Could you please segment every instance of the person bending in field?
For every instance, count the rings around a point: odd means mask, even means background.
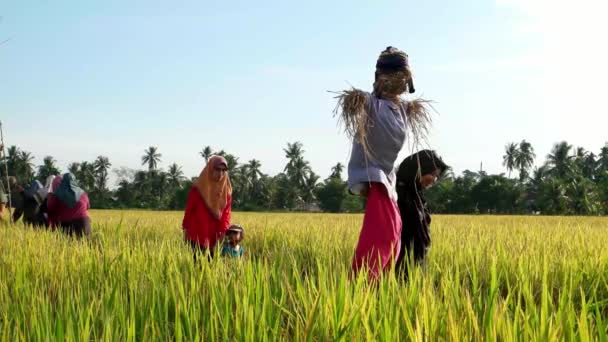
[[[396,262],[396,271],[406,280],[408,276],[408,265],[422,265],[424,270],[425,258],[431,242],[430,233],[431,216],[423,192],[434,184],[444,173],[448,167],[434,151],[428,150],[422,150],[404,159],[398,168],[396,189],[398,196],[398,204],[402,221],[401,240],[402,248]]]
[[[377,279],[383,271],[388,269],[400,251],[401,218],[397,207],[397,194],[395,190],[396,178],[394,167],[398,154],[405,144],[408,128],[413,135],[414,143],[420,138],[429,122],[429,117],[424,100],[407,101],[400,96],[407,92],[411,93],[415,92],[407,54],[395,47],[389,47],[380,54],[376,64],[375,80],[372,94],[354,88],[337,94],[338,102],[335,112],[345,124],[347,133],[353,140],[352,150],[348,168],[348,186],[351,193],[366,197],[366,208],[362,227],[352,263],[353,273],[357,274],[363,269],[367,269],[371,280]]]
[[[60,177],[53,178],[52,192],[47,195],[48,223],[52,230],[59,229],[64,233],[70,236],[75,236],[79,238],[85,237],[89,238],[91,234],[91,222],[88,211],[90,207],[88,195],[79,185],[73,174],[67,173]]]
[[[239,225],[231,225],[227,230],[225,239],[222,247],[221,254],[222,257],[226,257],[239,258],[243,256],[244,250],[240,244],[244,237],[244,229]]]
[[[34,180],[29,187],[21,192],[21,200],[20,204],[16,206],[13,215],[13,222],[17,222],[23,216],[23,224],[30,225],[36,228],[41,228],[47,226],[47,190],[38,180]]]
[[[227,162],[222,156],[212,156],[194,184],[189,193],[182,225],[186,241],[191,245],[194,253],[194,260],[196,261],[198,253],[209,253],[209,257],[213,256],[217,242],[222,240],[226,231],[230,225],[232,193],[232,188],[228,173]]]
[[[23,205],[24,198],[23,197],[24,189],[19,183],[17,177],[13,176],[8,176],[8,184],[10,191],[10,209],[14,209],[12,217],[13,222],[17,222],[16,215],[20,209]],[[1,192],[0,195],[2,204],[0,204],[0,219],[5,220],[2,217],[5,208],[9,208],[9,200],[8,193]],[[0,191],[4,191],[4,184],[0,184]],[[10,217],[7,221],[11,219]]]

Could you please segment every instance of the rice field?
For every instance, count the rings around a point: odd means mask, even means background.
[[[238,260],[217,259],[194,263],[189,249],[182,241],[181,224],[182,212],[93,211],[93,237],[89,243],[71,240],[57,233],[33,230],[22,226],[0,228],[0,337],[3,341],[28,340],[101,340],[105,341],[202,340],[273,341],[277,340],[354,341],[582,340],[606,341],[608,326],[608,218],[484,216],[435,216],[432,224],[433,242],[425,276],[418,270],[406,285],[389,273],[376,284],[368,284],[364,274],[352,280],[349,276],[350,264],[362,217],[353,215],[235,213],[232,222],[242,224],[246,230],[244,244],[246,258]]]

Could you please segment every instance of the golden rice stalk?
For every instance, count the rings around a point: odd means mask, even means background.
[[[429,131],[432,125],[431,110],[435,111],[432,105],[432,101],[420,98],[407,101],[406,113],[408,121],[407,123],[409,138],[412,142],[412,146],[417,146],[424,142],[426,142]]]
[[[338,121],[344,125],[344,129],[348,137],[354,139],[361,144],[366,156],[370,155],[369,146],[367,140],[367,136],[368,128],[373,124],[368,112],[368,100],[365,92],[355,88],[339,92],[335,92],[337,101],[334,111],[334,117],[338,117]]]

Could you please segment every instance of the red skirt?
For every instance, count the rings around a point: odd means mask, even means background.
[[[402,227],[402,223],[397,203],[389,197],[386,187],[381,183],[371,183],[368,194],[366,207],[363,224],[356,249],[352,264],[352,268],[355,275],[363,269],[367,269],[371,280],[377,279],[383,271],[388,269],[390,265],[394,262],[399,254],[400,248],[400,236]]]

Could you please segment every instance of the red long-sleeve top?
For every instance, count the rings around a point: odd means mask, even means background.
[[[53,226],[63,222],[67,222],[88,217],[89,217],[88,211],[90,208],[89,199],[87,194],[83,193],[74,208],[70,208],[62,202],[51,192],[48,196],[47,204],[49,225]]]
[[[224,235],[230,224],[231,212],[231,195],[228,196],[227,206],[224,209],[219,220],[211,214],[207,206],[197,188],[193,187],[190,191],[188,196],[187,203],[182,225],[186,238],[204,247],[210,248],[214,248],[217,242],[222,240]]]

